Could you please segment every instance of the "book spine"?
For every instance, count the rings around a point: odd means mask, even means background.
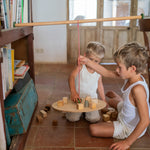
[[[14,27],[14,23],[16,22],[16,10],[17,12],[16,7],[17,3],[16,5],[17,0],[13,0],[13,5],[12,18],[12,23]]]
[[[4,11],[5,23],[5,29],[8,29],[9,28],[8,19],[8,15],[6,3],[6,0],[3,0]]]
[[[23,13],[24,4],[24,0],[22,0],[21,3],[21,23],[23,23],[23,19],[24,11]]]
[[[12,70],[12,82],[14,82],[14,49],[11,49],[11,58]]]
[[[21,4],[21,0],[17,0],[17,8],[16,19],[16,23],[21,23],[21,14],[22,16],[21,11],[22,11]]]
[[[1,29],[5,29],[5,22],[4,13],[3,2],[4,1],[0,0],[0,17]]]
[[[6,93],[9,89],[9,85],[8,76],[8,57],[7,48],[5,47],[3,47],[3,57],[4,65],[5,71],[4,69],[5,77],[5,81],[6,89]]]
[[[8,79],[9,85],[9,89],[13,89],[13,85],[12,72],[12,62],[11,53],[11,49],[7,49],[8,55]]]
[[[9,0],[5,0],[6,2],[7,15],[8,21],[8,28],[10,28],[10,12],[9,9],[10,11],[9,7],[10,9],[9,4]]]
[[[3,93],[3,97],[5,100],[6,87],[6,80],[5,69],[6,71],[4,57],[3,48],[1,48],[1,50],[3,57],[3,62],[1,64],[2,72],[1,70],[2,74],[2,79]]]
[[[23,15],[23,23],[28,23],[28,0],[24,0],[24,3],[23,12],[24,10]]]

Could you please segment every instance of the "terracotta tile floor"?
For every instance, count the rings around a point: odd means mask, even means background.
[[[68,76],[72,69],[73,69],[73,65],[35,65],[36,77],[36,87],[38,95],[38,106],[35,113],[27,139],[25,146],[25,150],[108,150],[108,147],[117,139],[109,138],[99,138],[91,137],[89,133],[88,128],[89,123],[82,118],[79,122],[73,123],[69,122],[64,118],[64,114],[60,112],[56,111],[52,109],[48,114],[48,117],[44,119],[42,123],[37,123],[35,115],[39,113],[39,110],[44,108],[46,104],[51,104],[65,96],[69,96],[70,94],[68,84]],[[145,136],[135,142],[129,150],[150,150],[150,136],[146,132]],[[123,82],[122,80],[115,80],[103,78],[105,92],[112,89],[119,93],[121,87]],[[58,125],[53,127],[52,122],[53,120],[58,120]],[[114,69],[113,65],[112,67],[107,66],[109,68]]]

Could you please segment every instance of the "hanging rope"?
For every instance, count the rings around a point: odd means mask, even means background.
[[[77,20],[77,25],[78,33],[78,59],[79,57],[80,55],[80,37],[79,24],[79,20]],[[80,63],[79,59],[78,60],[78,70],[79,68],[78,77],[78,88],[79,98],[80,96]]]

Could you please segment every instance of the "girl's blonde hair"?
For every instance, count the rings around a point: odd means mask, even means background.
[[[133,43],[129,43],[122,46],[115,52],[113,57],[114,57],[115,62],[120,62],[124,64],[125,64],[125,65],[127,69],[132,66],[135,66],[136,68],[136,74],[141,73],[145,71],[147,66],[146,63],[147,65],[148,55],[146,49],[138,43],[136,42],[131,42]]]
[[[95,41],[91,41],[93,42],[89,42],[87,46],[86,55],[91,55],[92,54],[101,59],[104,58],[105,50],[104,46],[99,42]]]

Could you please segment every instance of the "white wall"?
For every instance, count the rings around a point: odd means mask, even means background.
[[[35,63],[67,63],[67,36],[66,25],[51,25],[47,26],[35,26],[34,29],[34,55]],[[59,21],[66,20],[67,8],[67,4],[66,0],[32,0],[33,8],[33,22],[42,22],[55,21]]]

